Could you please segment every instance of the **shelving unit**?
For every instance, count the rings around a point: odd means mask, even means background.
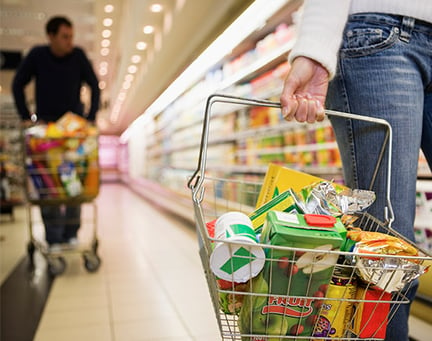
[[[193,86],[163,110],[146,121],[146,125],[140,133],[141,137],[135,137],[140,148],[140,152],[129,150],[129,157],[139,161],[128,180],[140,187],[139,191],[146,194],[149,199],[189,219],[193,215],[189,197],[190,193],[186,186],[187,180],[197,166],[205,102],[206,98],[213,93],[219,93],[278,101],[289,66],[287,56],[295,41],[295,27],[293,17],[304,1],[298,0],[287,0],[286,5],[266,21],[266,25],[246,38],[232,53],[212,68]],[[282,163],[288,167],[301,170],[327,179],[342,180],[341,163],[331,124],[328,120],[314,124],[302,124],[284,121],[278,109],[252,109],[229,104],[218,106],[214,107],[211,119],[207,166],[207,170],[212,176],[231,177],[236,179],[258,181],[262,180],[269,162]]]
[[[13,208],[17,205],[22,204],[24,200],[23,183],[24,176],[23,161],[22,157],[23,153],[23,144],[20,120],[14,109],[8,108],[2,108],[2,112],[0,116],[0,147],[1,191],[1,204],[0,202],[1,213],[9,215],[13,220]]]

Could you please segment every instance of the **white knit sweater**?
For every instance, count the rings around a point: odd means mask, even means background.
[[[338,50],[341,43],[343,30],[349,14],[367,12],[384,13],[408,16],[432,23],[432,0],[305,0],[304,5],[303,17],[299,25],[298,34],[298,39],[289,56],[290,61],[299,56],[305,56],[313,59],[319,62],[329,71],[330,77],[334,76],[336,68]]]

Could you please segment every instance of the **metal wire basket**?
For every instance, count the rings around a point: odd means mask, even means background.
[[[209,177],[206,173],[206,162],[209,133],[209,125],[212,105],[219,102],[238,105],[279,107],[279,103],[220,95],[209,96],[206,108],[198,168],[188,183],[192,193],[202,263],[222,338],[224,340],[260,341],[265,340],[381,340],[385,338],[386,327],[401,305],[409,304],[407,294],[413,282],[407,278],[421,268],[424,261],[430,261],[432,257],[390,228],[393,218],[389,187],[387,194],[386,222],[382,222],[367,213],[358,214],[352,226],[365,230],[384,233],[402,240],[417,251],[417,256],[362,254],[341,251],[335,247],[308,246],[304,243],[283,246],[260,242],[255,244],[216,238],[211,223],[226,212],[242,212],[249,215],[253,210],[262,186],[261,182],[254,182],[225,178]],[[212,272],[211,260],[213,252],[220,245],[224,245],[232,257],[225,263],[231,270],[231,278],[220,279]],[[327,114],[358,119],[370,120],[389,129],[385,140],[391,141],[391,128],[386,121],[371,119],[343,113],[327,112]],[[234,274],[239,265],[250,276],[248,281],[236,282]],[[258,261],[264,266],[257,276],[254,263]],[[258,247],[264,250],[260,260],[253,251]],[[388,178],[391,174],[389,157]]]

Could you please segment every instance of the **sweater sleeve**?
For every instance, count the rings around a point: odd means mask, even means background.
[[[333,78],[336,68],[338,51],[342,40],[342,36],[345,24],[347,20],[351,2],[351,0],[326,0],[325,5],[323,0],[305,0],[303,16],[298,29],[297,40],[288,58],[291,63],[296,57],[303,56],[308,57],[318,62],[326,68],[331,78]]]
[[[31,80],[35,73],[35,64],[36,52],[33,48],[29,53],[24,59],[19,66],[13,79],[12,86],[12,90],[15,103],[18,113],[22,120],[26,120],[30,119],[30,115],[29,110],[26,103],[26,98],[24,90],[26,86]]]
[[[91,99],[90,108],[86,119],[92,122],[96,120],[96,114],[99,109],[100,101],[100,91],[97,77],[90,62],[82,50],[83,74],[84,81],[88,84],[91,89]]]

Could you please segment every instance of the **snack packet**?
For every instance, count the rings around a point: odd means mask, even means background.
[[[364,211],[375,201],[375,193],[372,191],[356,189],[352,190],[347,188],[342,191],[337,191],[333,183],[328,181],[320,181],[303,188],[300,193],[305,205],[305,210],[311,214],[318,214],[331,215],[339,217],[346,214],[352,214]]]
[[[421,259],[417,260],[411,257],[419,256],[416,248],[400,238],[379,232],[374,232],[355,230],[348,232],[348,238],[358,242],[354,246],[353,252],[355,255],[353,261],[356,265],[356,274],[365,282],[374,284],[379,288],[387,292],[394,292],[400,290],[427,271],[428,267],[422,265]],[[379,255],[392,256],[394,257],[383,257]]]

